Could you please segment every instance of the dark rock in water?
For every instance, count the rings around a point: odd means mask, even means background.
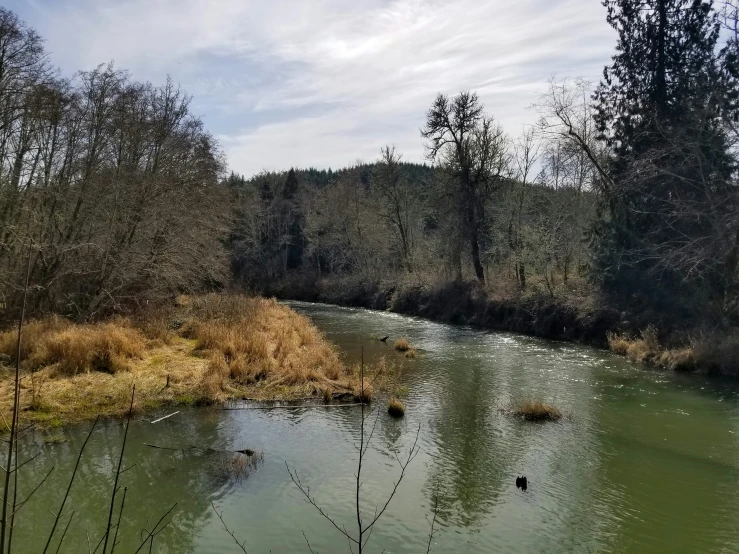
[[[378,339],[382,342],[386,342],[389,337],[390,336],[386,336],[383,338]]]
[[[523,477],[517,477],[516,480],[516,486],[521,489],[525,492],[527,489],[527,479],[524,475]]]

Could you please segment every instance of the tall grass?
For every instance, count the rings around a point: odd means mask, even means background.
[[[411,347],[408,340],[405,338],[400,338],[395,341],[394,346],[395,350],[396,350],[400,352],[405,352],[410,351]]]
[[[633,362],[651,364],[678,371],[702,370],[706,372],[739,377],[739,333],[719,335],[697,336],[672,348],[665,348],[659,343],[657,331],[651,326],[641,332],[641,337],[633,338],[626,335],[609,334],[608,339],[609,349],[617,354],[625,356]]]
[[[329,400],[335,397],[356,396],[360,386],[359,371],[342,363],[334,346],[327,341],[309,319],[274,301],[237,295],[211,295],[183,297],[174,305],[100,323],[78,324],[55,317],[29,323],[25,330],[21,358],[24,380],[30,376],[33,394],[24,399],[23,418],[44,426],[93,418],[99,413],[105,416],[121,416],[126,413],[128,392],[135,381],[137,390],[135,410],[165,403],[209,403],[237,399],[294,399],[312,396]],[[377,390],[386,387],[393,380],[394,368],[383,361],[366,370],[366,400]],[[6,376],[0,375],[0,414],[11,413],[13,382]],[[14,359],[13,347],[17,346],[12,331],[0,333],[0,351]]]
[[[124,322],[83,325],[74,325],[55,316],[45,320],[30,322],[24,331],[24,341],[21,353],[21,361],[25,369],[34,369],[55,365],[58,372],[68,375],[92,371],[101,371],[112,373],[130,370],[130,359],[141,358],[146,346],[145,338],[138,330],[128,326]],[[0,332],[0,351],[15,358],[15,353],[9,354],[9,347],[13,340],[14,331]]]

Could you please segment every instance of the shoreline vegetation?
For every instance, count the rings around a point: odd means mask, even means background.
[[[493,291],[473,281],[396,281],[390,280],[371,282],[353,277],[329,278],[301,275],[285,279],[263,289],[263,293],[277,298],[316,302],[389,311],[452,324],[467,325],[482,329],[506,331],[550,339],[578,342],[607,349],[634,362],[677,371],[689,371],[739,378],[739,334],[730,328],[715,327],[693,328],[688,321],[681,326],[662,314],[649,309],[629,312],[616,310],[591,287],[583,282],[551,291],[537,288],[534,283],[525,291],[504,289]]]
[[[96,323],[79,324],[54,316],[28,322],[24,329],[21,356],[22,380],[21,385],[20,420],[47,427],[93,419],[99,414],[103,417],[122,417],[128,412],[131,386],[136,385],[135,411],[141,411],[167,405],[205,405],[242,400],[293,400],[313,398],[326,402],[340,400],[360,401],[360,369],[342,362],[335,347],[328,342],[308,318],[275,301],[232,294],[209,294],[200,296],[179,297],[174,305],[140,312],[127,318],[119,317]],[[395,370],[382,360],[364,368],[363,401],[370,402],[374,392],[384,391],[394,383]],[[12,372],[6,371],[0,379],[0,413],[8,422],[12,411],[14,387]],[[9,329],[0,334],[0,352],[8,362],[15,363],[17,330]]]

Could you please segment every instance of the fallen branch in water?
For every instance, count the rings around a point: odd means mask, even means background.
[[[359,406],[363,403],[343,403],[339,404],[319,404],[289,405],[267,406],[255,406],[233,407],[224,407],[220,410],[230,411],[235,410],[261,410],[284,409],[322,408],[341,407]]]
[[[193,445],[187,445],[183,447],[171,447],[152,444],[148,443],[143,444],[147,446],[153,448],[167,450],[178,451],[199,450],[207,452],[230,453],[234,453],[243,454],[249,456],[253,456],[256,451],[249,449],[234,450],[222,449],[218,449],[207,447],[200,447]]]

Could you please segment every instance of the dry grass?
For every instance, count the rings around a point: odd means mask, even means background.
[[[230,295],[209,295],[182,299],[170,312],[157,315],[157,322],[150,325],[141,317],[80,326],[57,318],[30,323],[24,336],[22,396],[22,418],[47,427],[91,418],[99,413],[104,416],[125,415],[132,385],[136,384],[135,409],[140,410],[167,404],[202,404],[238,399],[270,400],[357,395],[359,390],[359,369],[342,365],[335,349],[307,318],[272,300]],[[376,391],[393,384],[394,369],[383,361],[365,369],[365,401]],[[0,411],[7,419],[12,405],[13,382],[8,372],[0,378]],[[0,335],[0,352],[12,352],[15,344],[12,330]]]
[[[562,414],[556,406],[538,399],[528,399],[515,404],[509,411],[509,412],[522,418],[529,421],[557,421],[562,418]]]
[[[40,321],[33,321],[25,328],[22,344],[21,360],[25,368],[33,370],[54,365],[58,372],[69,375],[92,371],[101,371],[111,373],[131,370],[131,360],[141,358],[146,347],[146,342],[140,331],[128,326],[126,321],[87,325],[73,325],[58,318]],[[0,349],[14,360],[16,355],[17,331],[11,329],[0,334]]]
[[[400,417],[404,416],[405,410],[403,403],[397,398],[393,396],[388,404],[388,412],[390,416],[396,417]]]
[[[410,348],[405,351],[405,357],[410,359],[414,359],[417,357],[417,353],[416,349],[412,348]]]
[[[612,333],[608,333],[607,337],[609,348],[612,352],[616,354],[626,356],[631,340],[625,335],[618,334]]]
[[[405,352],[410,351],[411,347],[408,340],[405,338],[400,338],[395,341],[394,346],[395,350],[396,350],[400,352]]]
[[[614,353],[628,357],[632,361],[638,363],[650,363],[657,364],[663,352],[659,343],[656,329],[650,326],[641,332],[641,337],[637,338],[632,338],[626,335],[608,334],[608,340],[609,348]]]
[[[622,335],[609,335],[608,339],[610,350],[617,354],[624,355],[634,362],[651,364],[678,371],[684,371],[703,370],[710,373],[716,373],[724,375],[739,375],[739,333],[731,334],[719,337],[713,336],[709,338],[702,337],[694,338],[684,345],[673,348],[663,348],[657,338],[657,333],[654,328],[650,327],[641,332],[641,338],[632,338]]]
[[[672,350],[667,350],[661,353],[657,361],[660,366],[677,371],[689,371],[695,369],[696,365],[693,347],[686,347]]]

